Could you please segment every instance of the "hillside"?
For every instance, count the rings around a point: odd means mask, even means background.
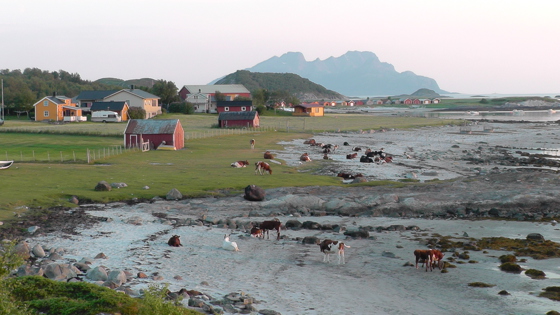
[[[440,88],[434,79],[418,75],[410,71],[397,72],[393,65],[382,61],[372,52],[350,51],[339,57],[332,57],[322,60],[306,61],[302,53],[298,52],[289,52],[280,57],[276,56],[245,70],[253,72],[293,73],[325,87],[348,96],[362,96],[408,94],[423,88],[431,89],[438,93],[448,93]]]
[[[301,100],[341,100],[346,99],[346,97],[334,91],[329,90],[322,86],[312,82],[295,74],[289,73],[259,73],[242,70],[237,71],[237,72],[230,74],[219,80],[214,84],[243,84],[248,90],[252,92],[259,89],[265,89],[271,91],[286,91]]]

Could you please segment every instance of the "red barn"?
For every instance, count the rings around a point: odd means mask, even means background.
[[[239,112],[223,112],[219,114],[218,120],[220,128],[237,127],[260,127],[260,118],[257,111],[241,111]]]
[[[124,143],[126,148],[135,147],[143,147],[147,146],[151,149],[156,149],[159,147],[174,150],[178,150],[184,148],[184,131],[179,119],[155,119],[143,120],[133,119],[128,121],[127,125],[124,132]]]

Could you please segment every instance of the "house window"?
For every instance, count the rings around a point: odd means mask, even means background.
[[[246,111],[246,107],[241,107],[241,111]]]
[[[44,106],[48,106],[48,102],[46,99],[43,103]]]
[[[157,106],[157,101],[158,100],[154,99],[152,101],[152,106]]]
[[[319,113],[319,108],[315,108],[314,111],[315,109],[315,113]]]
[[[44,111],[44,117],[49,117],[49,111]]]
[[[224,107],[224,111],[229,111],[229,107]]]

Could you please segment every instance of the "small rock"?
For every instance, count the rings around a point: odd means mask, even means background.
[[[543,236],[539,233],[531,233],[527,235],[526,239],[529,240],[539,241],[543,241],[545,240]]]
[[[111,191],[112,188],[111,187],[109,183],[105,181],[100,181],[95,187],[95,191]]]

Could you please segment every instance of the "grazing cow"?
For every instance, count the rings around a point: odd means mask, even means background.
[[[231,163],[231,167],[239,168],[246,167],[250,164],[249,163],[246,159],[245,161],[237,161],[233,163]]]
[[[176,235],[174,235],[168,240],[168,244],[169,246],[178,247],[182,246],[181,242],[180,241],[180,236]]]
[[[255,145],[255,139],[251,139],[250,142],[251,149],[254,149]]]
[[[302,161],[307,162],[312,161],[308,154],[309,153],[305,153],[300,156],[300,161]]]
[[[264,154],[264,159],[274,159],[274,157],[270,151],[266,151]]]
[[[261,228],[257,227],[253,227],[250,232],[251,236],[254,237],[260,238],[264,238],[263,230]]]
[[[432,249],[432,256],[433,260],[432,263],[433,267],[431,268],[435,269],[436,265],[440,270],[443,268],[443,258],[445,254],[441,252],[442,251],[436,249]]]
[[[230,235],[225,234],[222,246],[223,249],[231,251],[239,251],[239,249],[237,243],[235,242],[230,241]]]
[[[311,139],[304,141],[304,144],[308,144],[312,145],[316,144],[316,140],[312,139]]]
[[[272,230],[276,230],[277,232],[277,240],[281,239],[280,238],[280,235],[281,223],[279,219],[275,218],[274,220],[268,221],[263,221],[260,225],[259,223],[259,228],[262,229],[263,233],[263,239],[265,234],[267,235],[267,239],[269,239],[269,231]]]
[[[362,150],[360,147],[354,147],[353,146],[352,151],[358,152]]]
[[[255,169],[255,176],[258,172],[260,175],[264,175],[264,173],[268,172],[271,176],[272,172],[272,171],[269,164],[265,162],[259,161],[255,163],[256,168]]]
[[[366,155],[363,155],[362,157],[361,155],[360,162],[365,163],[373,163],[374,161],[374,160]]]
[[[418,263],[421,259],[423,262],[423,264],[426,264],[426,271],[427,273],[429,267],[430,271],[433,271],[432,264],[434,257],[432,250],[428,250],[415,250],[414,253],[416,262],[415,265],[416,269],[418,269]]]
[[[358,154],[357,153],[353,153],[351,154],[347,154],[346,157],[348,159],[352,159],[357,158]]]
[[[319,243],[320,249],[324,256],[323,262],[330,262],[330,258],[329,255],[336,252],[338,256],[338,264],[345,264],[345,259],[344,252],[345,248],[349,248],[351,247],[342,242],[326,239]]]

